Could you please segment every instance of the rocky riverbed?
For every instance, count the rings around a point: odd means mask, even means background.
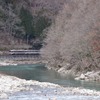
[[[56,71],[59,73],[64,76],[68,75],[72,74],[71,75],[75,77],[75,80],[79,80],[90,81],[96,81],[100,82],[100,71],[99,70],[93,71],[89,71],[84,73],[80,72],[77,72],[77,73],[73,70],[66,70],[66,67],[63,67],[58,70]]]
[[[98,91],[86,89],[80,88],[66,87],[58,86],[60,85],[44,82],[40,82],[32,80],[27,81],[23,79],[20,79],[16,77],[12,76],[0,75],[0,100],[75,100],[72,98],[76,98],[78,100],[100,100],[100,92]]]

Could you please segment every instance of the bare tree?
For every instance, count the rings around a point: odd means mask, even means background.
[[[20,34],[24,34],[25,33],[23,28],[21,25],[20,27],[21,21],[19,17],[17,11],[16,13],[14,8],[13,10],[13,5],[9,3],[7,5],[6,3],[2,1],[0,6],[0,10],[2,13],[3,18],[2,16],[1,21],[3,24],[1,26],[1,27],[4,32],[5,33],[6,33],[8,37],[8,41],[9,41],[14,44],[14,39],[10,39],[15,37],[12,37],[17,34],[17,31],[20,31]]]
[[[98,0],[76,0],[71,1],[64,5],[63,10],[62,10],[57,17],[54,24],[51,26],[47,33],[47,37],[45,41],[46,44],[42,50],[43,57],[47,59],[48,59],[49,64],[53,63],[55,67],[56,66],[58,65],[58,62],[60,62],[60,64],[65,63],[63,64],[70,63],[70,69],[72,69],[76,71],[83,71],[94,70],[98,69],[100,64],[95,61],[94,53],[93,48],[94,46],[91,41],[95,41],[93,39],[95,32],[93,34],[89,33],[95,29],[92,27],[98,28],[100,25],[96,25],[99,20],[100,23],[100,5],[99,7],[100,1]],[[99,58],[100,56],[100,49],[97,52],[96,50],[94,51],[99,53]],[[97,38],[98,36],[99,38],[100,34],[96,34]],[[97,45],[99,42],[100,41],[97,41]],[[98,29],[97,32],[100,32]],[[68,70],[67,66],[66,67]],[[90,67],[92,68],[89,68]]]

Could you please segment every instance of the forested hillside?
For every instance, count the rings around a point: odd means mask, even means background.
[[[98,0],[83,0],[32,0],[0,0],[0,50],[7,50],[16,48],[17,49],[21,48],[25,49],[27,48],[40,49],[39,46],[44,43],[44,46],[42,50],[43,58],[47,60],[49,66],[57,70],[57,71],[61,71],[61,69],[63,69],[69,72],[73,71],[75,74],[80,72],[80,71],[84,73],[89,71],[98,70],[100,67],[100,5],[100,1]]]
[[[33,44],[39,42],[40,44],[45,36],[42,34],[45,29],[50,26],[56,15],[62,7],[64,2],[64,0],[63,1],[57,0],[59,1],[53,0],[0,0],[0,41],[1,49],[9,47],[14,48],[15,44],[17,49],[17,45],[21,44],[20,45],[20,47],[24,45],[23,44],[27,47],[29,45],[33,45]],[[25,44],[29,44],[27,45]]]
[[[69,72],[75,74],[81,73],[85,73],[89,71],[98,71],[99,68],[100,70],[100,5],[100,0],[69,0],[64,6],[62,11],[60,12],[52,26],[49,29],[46,33],[47,34],[47,38],[45,40],[44,48],[41,50],[43,55],[44,59],[48,60],[47,67],[55,69],[60,72],[61,71],[66,73]]]

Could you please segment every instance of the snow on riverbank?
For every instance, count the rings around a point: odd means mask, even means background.
[[[14,65],[15,66],[21,64],[33,64],[42,63],[42,61],[37,59],[38,60],[33,59],[35,60],[31,59],[27,60],[22,60],[18,59],[20,60],[1,60],[0,62],[0,66],[5,66]]]
[[[90,71],[92,72],[88,72],[84,74],[82,74],[74,79],[79,80],[92,81],[100,81],[100,71]]]
[[[88,96],[86,95],[91,96],[100,96],[100,92],[99,92],[92,90],[79,88],[75,88],[67,87],[65,88],[58,85],[57,85],[50,83],[44,82],[32,81],[34,80],[26,81],[27,80],[17,78],[12,76],[0,75],[0,98],[8,98],[10,96],[7,94],[11,93],[9,94],[13,94],[20,91],[30,91],[28,92],[32,91],[34,93],[32,94],[39,93],[43,93],[41,92],[45,91],[45,94],[48,95],[52,94],[53,95],[55,94],[59,96],[60,95],[83,95]],[[5,99],[7,100],[9,99]]]
[[[0,61],[0,66],[4,66],[15,65],[16,67],[17,64],[12,61]]]

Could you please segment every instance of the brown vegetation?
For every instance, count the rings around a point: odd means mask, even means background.
[[[58,70],[60,68],[65,67],[66,70],[73,70],[75,73],[80,72],[85,72],[100,69],[100,5],[100,0],[71,0],[65,4],[62,11],[60,12],[52,26],[50,27],[46,33],[47,35],[47,37],[44,42],[45,42],[44,48],[40,51],[42,51],[43,59],[44,57],[47,61],[48,59],[48,65],[53,68]]]

